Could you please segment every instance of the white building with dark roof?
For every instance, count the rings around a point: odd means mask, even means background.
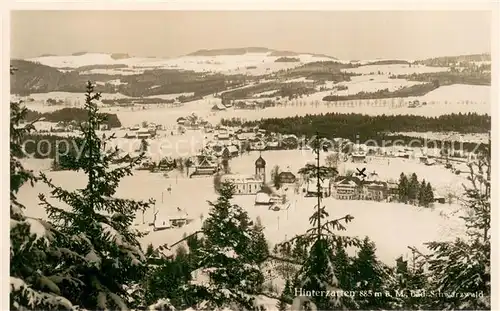
[[[256,194],[262,189],[263,184],[263,180],[252,175],[236,174],[227,174],[222,176],[221,181],[224,182],[228,182],[232,183],[235,187],[235,195]]]

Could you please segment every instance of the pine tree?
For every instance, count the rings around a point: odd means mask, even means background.
[[[215,202],[208,202],[212,207],[208,217],[203,224],[204,243],[200,251],[200,259],[197,265],[199,271],[208,277],[208,282],[195,286],[196,291],[203,293],[206,300],[201,307],[211,309],[219,307],[227,307],[234,304],[249,310],[255,310],[254,298],[261,290],[264,278],[258,266],[259,263],[252,252],[253,246],[252,224],[246,212],[240,207],[230,203],[234,193],[234,184],[223,182],[219,191],[219,199]]]
[[[422,267],[422,262],[417,258],[413,259],[411,266],[408,265],[408,261],[404,260],[401,255],[396,261],[396,269],[394,269],[384,276],[383,288],[380,288],[389,292],[393,296],[389,297],[384,297],[387,309],[402,309],[411,310],[428,309],[428,298],[430,294],[428,286],[427,278]],[[428,296],[424,294],[429,292]]]
[[[462,218],[467,228],[467,236],[450,242],[432,242],[427,244],[433,254],[426,258],[433,289],[443,292],[480,293],[479,295],[464,297],[445,297],[434,303],[437,307],[452,309],[491,309],[491,275],[490,271],[491,267],[490,255],[491,251],[491,178],[491,139],[488,146],[483,152],[476,165],[470,165],[470,174],[468,178],[471,185],[465,188],[466,199],[462,202],[466,213]]]
[[[430,184],[431,183],[427,183],[425,187],[424,194],[425,201],[424,199],[425,206],[429,206],[430,204],[434,202],[434,195],[432,187]]]
[[[282,311],[288,310],[287,309],[288,305],[287,301],[291,301],[293,297],[292,294],[290,281],[287,279],[285,283],[285,285],[280,296],[280,298],[276,306],[277,310]]]
[[[399,180],[398,186],[398,190],[399,200],[401,202],[407,203],[409,198],[408,190],[408,186],[409,182],[407,176],[403,173],[401,173]]]
[[[419,187],[418,198],[418,205],[421,206],[427,206],[426,201],[426,187],[425,178],[420,185]]]
[[[351,290],[353,282],[352,278],[353,274],[351,263],[351,259],[348,255],[342,243],[337,243],[334,254],[334,263],[336,268],[338,281],[339,281],[339,286],[344,290]]]
[[[352,267],[354,282],[355,282],[354,289],[359,295],[356,297],[360,308],[364,310],[371,309],[369,310],[384,308],[386,302],[384,297],[376,297],[375,292],[381,292],[383,285],[383,271],[380,264],[377,259],[375,253],[375,244],[366,237],[363,242],[356,258],[354,258]]]
[[[63,209],[49,202],[45,195],[40,194],[41,204],[46,208],[49,218],[68,239],[59,242],[59,246],[77,253],[72,260],[60,261],[58,268],[61,272],[72,271],[79,276],[80,283],[71,285],[65,282],[60,288],[63,295],[82,308],[91,309],[127,309],[128,305],[137,306],[135,294],[130,292],[131,288],[143,279],[146,266],[146,260],[138,240],[140,234],[131,228],[137,212],[148,208],[152,202],[135,201],[113,197],[120,181],[123,177],[132,174],[132,168],[142,159],[142,155],[124,167],[111,169],[110,165],[117,157],[118,149],[106,153],[102,147],[107,137],[102,139],[95,133],[105,118],[98,111],[95,101],[100,98],[100,94],[95,92],[90,80],[87,85],[85,108],[88,114],[87,126],[81,128],[81,136],[76,139],[76,144],[84,150],[79,158],[68,154],[66,161],[69,170],[82,171],[89,177],[85,188],[69,191],[54,184],[46,175],[41,174],[42,181],[51,189],[52,197],[68,205],[70,210]]]
[[[54,244],[62,235],[49,222],[28,217],[24,213],[25,206],[18,201],[17,194],[21,187],[28,183],[33,186],[37,180],[32,172],[25,169],[19,159],[23,156],[22,145],[23,137],[34,129],[33,122],[21,127],[21,122],[25,120],[27,112],[26,107],[21,107],[21,102],[10,102],[10,109],[10,310],[68,310],[73,309],[73,305],[61,292],[59,285],[64,278],[70,282],[74,280],[70,270],[62,276],[55,268],[59,260],[72,256],[72,252],[64,252]],[[36,227],[44,229],[35,231]],[[11,66],[11,75],[14,70]]]
[[[417,177],[416,173],[412,173],[408,185],[408,197],[412,204],[418,199],[419,187],[418,177]]]
[[[254,225],[251,230],[252,241],[251,248],[251,252],[254,256],[254,260],[258,263],[262,263],[268,258],[269,254],[269,246],[265,237],[264,232],[264,228],[259,217],[258,216]]]
[[[273,184],[276,189],[279,189],[281,185],[281,182],[279,176],[280,172],[280,168],[277,164],[276,166],[274,166],[271,172],[271,176]]]
[[[195,299],[186,288],[187,284],[191,281],[191,274],[192,270],[190,256],[184,247],[180,246],[176,249],[174,258],[168,258],[161,256],[154,261],[154,265],[150,265],[147,278],[146,277],[145,304],[150,305],[162,300],[168,300],[170,304],[179,308],[186,308],[194,304]]]
[[[317,134],[311,145],[316,155],[316,165],[309,164],[298,172],[310,178],[316,178],[317,182],[316,186],[318,191],[317,202],[314,213],[310,218],[310,222],[312,226],[305,234],[301,234],[284,243],[285,247],[291,244],[299,243],[303,243],[308,250],[307,256],[303,260],[303,264],[294,282],[294,287],[302,289],[304,291],[333,291],[341,289],[337,277],[337,269],[334,263],[334,251],[333,246],[339,243],[345,246],[359,245],[359,241],[355,238],[340,236],[334,233],[335,230],[345,230],[342,222],[349,223],[353,218],[350,214],[338,219],[327,221],[325,218],[329,216],[322,204],[322,196],[319,195],[321,187],[321,181],[331,176],[332,169],[320,166],[319,161],[320,151],[325,149],[318,135]],[[311,297],[299,296],[294,299],[292,308],[302,310],[305,308],[314,308],[320,310],[329,310],[341,308],[351,308],[355,307],[355,303],[352,298],[348,297],[316,296]]]

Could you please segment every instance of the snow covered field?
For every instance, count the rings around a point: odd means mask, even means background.
[[[341,69],[345,72],[349,72],[361,74],[366,75],[372,74],[391,75],[404,75],[416,73],[420,73],[441,72],[450,70],[446,67],[430,67],[422,65],[418,65],[396,64],[390,64],[388,65],[369,65],[356,68]]]
[[[126,108],[111,108],[109,111],[113,113],[117,113],[120,120],[124,126],[130,126],[141,121],[155,122],[161,124],[173,124],[178,117],[183,116],[187,116],[193,112],[208,121],[217,124],[222,118],[226,119],[237,118],[249,120],[259,120],[265,118],[280,118],[337,112],[338,113],[360,113],[368,115],[399,115],[403,114],[410,115],[418,115],[432,117],[453,113],[460,113],[476,112],[480,114],[490,114],[490,107],[489,103],[485,103],[465,104],[448,102],[430,103],[426,106],[417,108],[399,107],[390,107],[392,99],[384,100],[388,103],[386,107],[379,107],[375,106],[375,100],[367,100],[346,102],[356,104],[353,106],[341,106],[340,102],[337,107],[332,104],[328,107],[324,102],[319,101],[319,106],[312,105],[316,100],[311,97],[293,101],[286,106],[280,106],[254,110],[230,109],[223,111],[213,112],[209,109],[216,103],[215,99],[209,100],[209,104],[203,103],[205,100],[187,103],[184,106],[176,108],[169,108],[153,107],[150,109],[142,110]],[[303,106],[298,106],[300,100],[307,104]],[[330,92],[324,92],[321,98]],[[398,103],[399,99],[394,99],[394,103]],[[406,97],[405,102],[411,100]],[[102,112],[109,112],[105,108]],[[423,99],[416,97],[412,99]]]
[[[280,57],[272,56],[268,53],[247,53],[243,55],[198,56],[184,56],[176,58],[151,58],[135,57],[120,59],[113,59],[110,54],[96,53],[88,53],[76,56],[47,56],[28,59],[30,61],[38,62],[42,64],[56,68],[75,68],[92,65],[111,65],[124,64],[130,68],[98,69],[93,69],[89,71],[93,73],[112,74],[122,74],[141,73],[145,70],[154,68],[159,69],[179,69],[190,70],[198,72],[211,72],[241,74],[258,75],[275,72],[280,70],[297,67],[298,65],[309,62],[333,60],[331,58],[314,56],[309,54],[301,54],[293,58],[300,58],[300,62],[274,62]]]
[[[341,201],[327,197],[324,201],[331,218],[343,216],[348,213],[355,217],[354,221],[348,225],[346,235],[363,237],[367,235],[377,244],[377,255],[385,262],[392,265],[396,257],[402,254],[409,254],[407,246],[416,246],[422,248],[422,243],[427,241],[451,239],[462,233],[463,228],[454,211],[459,207],[455,205],[438,205],[433,209],[427,209],[396,203],[385,203],[362,201]],[[151,231],[143,240],[144,245],[151,243],[156,246],[163,244],[173,244],[185,235],[199,230],[203,219],[207,217],[209,209],[207,200],[216,200],[211,177],[188,179],[185,174],[172,172],[167,179],[161,174],[155,174],[143,171],[136,171],[132,177],[126,177],[120,185],[116,196],[137,199],[156,199],[156,207],[144,213],[144,225],[142,214],[138,215],[136,220],[138,230]],[[265,227],[265,233],[271,244],[277,243],[304,231],[308,226],[308,218],[315,204],[314,198],[306,198],[301,195],[289,194],[291,205],[289,209],[276,212],[260,206],[254,206],[254,195],[236,196],[233,202],[244,207],[252,218],[259,217]],[[389,168],[386,161],[373,161],[366,164],[367,172],[377,171],[381,179],[392,178],[396,180],[401,172],[416,172],[419,178],[424,178],[439,190],[451,187],[457,190],[465,179],[437,166],[429,167],[417,163],[413,160],[393,159]],[[312,152],[284,151],[272,151],[261,153],[267,163],[268,179],[270,171],[274,165],[279,165],[285,170],[287,165],[294,171],[313,158]],[[152,221],[154,211],[159,211],[159,215],[174,215],[178,207],[186,211],[193,222],[181,228],[153,232],[147,224]],[[26,186],[21,189],[19,195],[20,201],[28,206],[27,214],[34,217],[46,217],[45,212],[38,204],[37,193],[48,193],[46,185],[38,184],[33,188]],[[86,179],[84,175],[72,172],[47,172],[55,183],[69,189],[85,186]],[[244,174],[252,174],[257,153],[252,153],[233,159],[230,164],[232,171]],[[29,159],[25,162],[26,167],[32,169],[47,169],[50,161]],[[341,165],[340,172],[350,169],[355,170],[360,164],[345,163]],[[376,224],[373,219],[384,219],[384,223]],[[171,192],[166,191],[171,186]]]
[[[338,83],[338,85],[344,85],[348,87],[348,89],[334,92],[334,94],[343,96],[344,95],[353,95],[362,92],[375,92],[379,90],[387,89],[392,92],[404,87],[416,85],[422,82],[410,81],[403,79],[390,79],[386,76],[380,75],[365,75],[363,76],[355,76],[351,77],[351,81]]]
[[[393,115],[397,114],[418,115],[433,117],[453,113],[463,113],[474,112],[491,115],[490,94],[491,86],[458,85],[443,86],[423,96],[415,97],[382,99],[376,100],[357,100],[327,103],[322,101],[323,97],[332,94],[332,91],[326,91],[318,92],[302,98],[288,101],[286,105],[273,107],[264,109],[248,110],[230,108],[225,111],[211,112],[212,105],[220,103],[220,99],[208,96],[202,99],[186,103],[179,107],[165,107],[154,105],[147,105],[143,107],[118,107],[102,108],[102,112],[116,113],[124,126],[130,126],[145,121],[168,125],[173,125],[178,117],[184,117],[194,112],[199,116],[213,123],[217,123],[223,118],[240,118],[250,120],[259,120],[263,118],[280,118],[298,116],[309,114],[322,114],[330,112],[347,113],[361,113],[369,115]],[[84,95],[80,93],[53,92],[30,95],[36,102],[26,102],[27,108],[41,112],[48,112],[60,109],[65,105],[50,106],[43,103],[49,98],[60,99],[67,102],[67,106],[79,107],[83,105]],[[386,88],[394,90],[410,83],[404,80],[383,80],[379,77],[369,82],[369,76],[361,76],[345,83],[350,89],[336,93],[340,95],[352,94],[361,91],[374,91]],[[409,108],[405,105],[398,107],[399,102],[407,103],[414,100],[428,103],[427,107]],[[191,93],[156,95],[151,97],[170,99],[185,95],[191,95]],[[127,98],[122,94],[108,94],[104,93],[102,99]],[[267,98],[261,98],[257,100],[267,100]]]

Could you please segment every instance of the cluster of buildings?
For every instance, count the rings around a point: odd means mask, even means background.
[[[153,123],[149,123],[146,127],[140,127],[139,125],[135,125],[129,128],[128,129],[125,135],[125,138],[132,139],[148,139],[152,138],[156,136],[158,130],[162,130],[164,126]]]

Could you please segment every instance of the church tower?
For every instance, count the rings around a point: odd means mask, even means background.
[[[259,178],[265,183],[266,174],[265,170],[266,162],[262,157],[261,154],[258,159],[255,162],[255,175]]]

